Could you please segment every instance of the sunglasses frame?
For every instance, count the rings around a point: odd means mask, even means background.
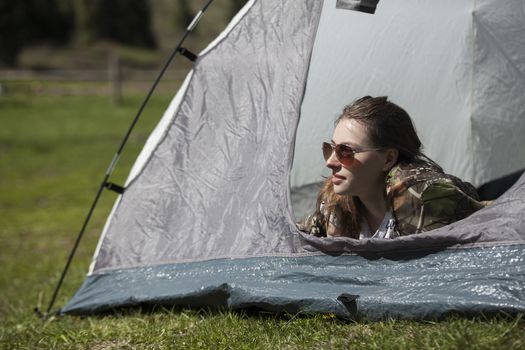
[[[372,151],[379,151],[384,149],[382,148],[372,148],[362,149],[356,150],[349,145],[343,143],[339,144],[335,144],[331,142],[322,142],[322,150],[325,161],[328,161],[334,152],[338,161],[345,166],[350,166],[353,162],[355,158],[355,153],[360,153]],[[331,149],[329,154],[325,152],[325,147],[330,147]],[[343,150],[342,149],[343,147],[347,149],[345,152],[349,153],[346,156],[342,154]]]

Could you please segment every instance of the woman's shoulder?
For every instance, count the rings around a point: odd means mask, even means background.
[[[445,189],[452,187],[456,187],[467,195],[471,196],[477,200],[478,196],[476,189],[473,185],[454,176],[446,173],[438,166],[429,163],[417,162],[411,163],[400,163],[393,167],[389,172],[386,181],[386,189],[387,195],[397,195],[415,186],[419,188],[426,189],[433,187]]]
[[[407,234],[428,231],[452,223],[469,215],[483,207],[479,200],[476,190],[470,183],[463,181],[452,175],[444,173],[442,169],[432,164],[422,163],[403,163],[395,166],[388,174],[386,182],[386,193],[402,234]]]

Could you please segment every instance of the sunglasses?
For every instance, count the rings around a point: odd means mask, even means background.
[[[322,147],[323,155],[326,162],[332,155],[334,151],[339,162],[344,166],[348,167],[353,163],[356,153],[359,153],[371,151],[378,151],[383,149],[381,148],[373,148],[367,149],[355,150],[348,145],[344,144],[339,144],[335,145],[331,143],[327,142],[323,142]]]

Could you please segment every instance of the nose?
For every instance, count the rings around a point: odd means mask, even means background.
[[[332,153],[330,157],[326,160],[326,166],[331,169],[333,170],[335,169],[339,169],[341,166],[341,164],[337,158],[335,153],[333,150]]]

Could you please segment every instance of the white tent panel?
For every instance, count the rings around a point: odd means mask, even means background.
[[[523,152],[515,162],[509,161],[507,145],[516,148],[519,141],[508,143],[508,133],[504,130],[488,139],[496,141],[485,142],[486,134],[492,132],[501,118],[493,119],[495,109],[505,116],[500,107],[524,101],[523,90],[516,87],[519,79],[523,85],[523,73],[516,74],[517,67],[525,65],[524,45],[514,51],[514,63],[501,66],[498,53],[507,52],[510,48],[493,48],[497,41],[485,38],[478,27],[483,20],[484,26],[500,32],[511,47],[518,33],[508,29],[516,22],[523,24],[523,13],[510,18],[519,2],[509,5],[499,3],[492,5],[470,1],[449,0],[436,2],[427,2],[415,0],[392,0],[381,2],[374,15],[365,14],[336,8],[334,0],[325,1],[314,48],[295,146],[295,155],[291,181],[293,187],[320,181],[322,175],[327,175],[320,150],[321,141],[330,139],[334,121],[344,106],[365,95],[387,95],[394,102],[405,108],[412,117],[425,147],[424,152],[443,166],[446,171],[477,185],[525,166]],[[521,119],[524,113],[515,113],[515,109],[509,114]],[[509,72],[515,74],[502,83],[501,79]],[[516,120],[512,120],[508,128],[516,128]],[[522,95],[514,97],[511,91]],[[498,16],[490,14],[498,11]]]
[[[525,145],[524,141],[525,129],[525,1],[496,2],[484,0],[479,2],[473,16],[475,27],[475,65],[473,77],[474,112],[472,116],[473,144],[476,159],[475,168],[475,181],[481,183],[524,168],[525,164]]]

